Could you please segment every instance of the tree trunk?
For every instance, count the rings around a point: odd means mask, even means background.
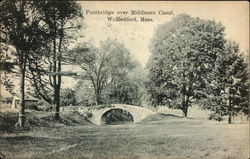
[[[231,124],[232,122],[232,109],[231,102],[231,98],[229,96],[229,109],[228,120],[228,124]]]
[[[99,105],[100,103],[100,90],[97,88],[95,92],[96,92],[96,105]]]
[[[233,123],[232,122],[232,119],[231,112],[229,112],[228,123],[229,124]]]
[[[188,107],[187,97],[184,93],[182,96],[182,108],[181,108],[183,112],[183,117],[187,117]]]
[[[60,107],[60,90],[57,85],[55,89],[55,95],[54,93],[55,99],[55,104],[56,108],[55,115],[55,120],[59,120],[60,118],[60,113],[59,115]]]
[[[232,122],[232,108],[231,101],[232,103],[231,94],[231,90],[232,89],[228,88],[228,124],[231,124]]]
[[[55,91],[56,89],[55,94],[56,99],[55,104],[56,106],[55,119],[58,120],[60,119],[60,114],[59,116],[60,108],[60,97],[61,81],[61,75],[59,74],[57,75],[58,81],[56,82],[58,82],[55,87]],[[61,57],[59,57],[58,60],[58,72],[61,72]]]
[[[183,116],[186,117],[187,117],[188,108],[186,107],[187,108],[182,109],[183,113]]]
[[[53,85],[54,93],[53,97],[54,95],[54,99],[53,103],[55,107],[55,119],[58,120],[59,120],[60,116],[59,118],[59,109],[58,100],[59,96],[58,93],[59,95],[58,91],[57,80],[56,76],[57,77],[56,73],[54,76],[53,74]],[[57,71],[56,67],[57,69],[56,55],[54,55],[53,59],[54,57],[53,72],[55,72]],[[54,54],[56,54],[55,52],[54,50]]]
[[[63,35],[62,29],[63,31],[63,26],[61,26],[60,38],[59,40],[58,49],[57,58],[56,56],[57,64],[57,71],[59,74],[57,76],[57,84],[55,86],[55,91],[56,89],[55,93],[56,99],[55,104],[56,106],[55,119],[58,120],[60,119],[60,113],[59,115],[60,109],[60,97],[61,81],[61,61],[62,59],[61,50]],[[55,55],[56,53],[56,47],[54,48],[55,50]],[[54,40],[54,44],[56,45],[56,43]]]
[[[25,69],[22,69],[21,67],[20,72],[20,94],[19,109],[19,113],[18,124],[20,127],[24,127],[25,119],[25,91],[24,93],[25,85]]]

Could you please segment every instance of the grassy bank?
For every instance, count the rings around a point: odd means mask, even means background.
[[[202,158],[207,159],[243,159],[248,158],[249,147],[248,124],[246,123],[228,125],[228,124],[214,121],[190,119],[167,115],[155,115],[137,124],[96,126],[90,124],[85,121],[77,123],[73,120],[80,121],[81,117],[76,114],[69,114],[67,115],[62,113],[62,123],[53,123],[53,116],[47,115],[36,115],[37,118],[47,121],[39,126],[33,125],[32,131],[13,133],[2,132],[0,138],[0,152],[7,158],[54,158],[109,159],[170,159],[181,159],[183,158],[198,159]],[[48,126],[44,123],[51,122]]]
[[[64,126],[68,126],[85,125],[90,124],[82,115],[77,112],[62,112],[60,113],[60,117],[61,117],[59,121],[55,121],[54,118],[54,112],[50,112],[38,111],[30,110],[26,112],[26,119],[24,131],[31,131],[38,128],[38,129],[42,127],[49,127]],[[18,132],[21,130],[14,125],[17,123],[18,117],[18,113],[8,112],[0,112],[0,132],[4,132],[13,133]]]

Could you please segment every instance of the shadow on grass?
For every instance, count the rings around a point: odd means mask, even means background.
[[[175,115],[171,114],[167,114],[160,113],[153,115],[152,115],[146,118],[139,122],[137,123],[145,125],[146,124],[152,124],[154,122],[157,122],[156,125],[157,124],[162,124],[160,123],[159,123],[156,121],[163,121],[167,119],[181,119],[182,117]]]
[[[39,137],[25,136],[7,136],[9,137],[5,137],[5,141],[6,140],[9,142],[24,141],[43,141],[43,142],[47,140],[58,140],[56,139],[52,139],[44,137]]]
[[[18,114],[16,113],[12,113],[6,112],[8,113],[0,113],[0,131],[4,131],[9,133],[17,131],[16,130],[15,124],[17,123],[17,118]]]
[[[171,117],[184,118],[181,116],[170,114],[159,113],[157,114],[163,116],[167,117]]]

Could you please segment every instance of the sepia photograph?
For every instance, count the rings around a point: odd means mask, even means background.
[[[89,1],[59,0],[2,0],[0,4],[0,159],[250,159],[249,102],[250,93],[249,86],[249,3],[245,1]]]

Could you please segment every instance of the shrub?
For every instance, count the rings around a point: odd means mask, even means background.
[[[211,120],[212,120],[212,119],[220,122],[222,120],[222,116],[220,114],[216,113],[213,113],[209,115],[208,119]]]
[[[93,114],[92,113],[91,111],[88,111],[84,112],[83,116],[86,118],[91,118]]]

